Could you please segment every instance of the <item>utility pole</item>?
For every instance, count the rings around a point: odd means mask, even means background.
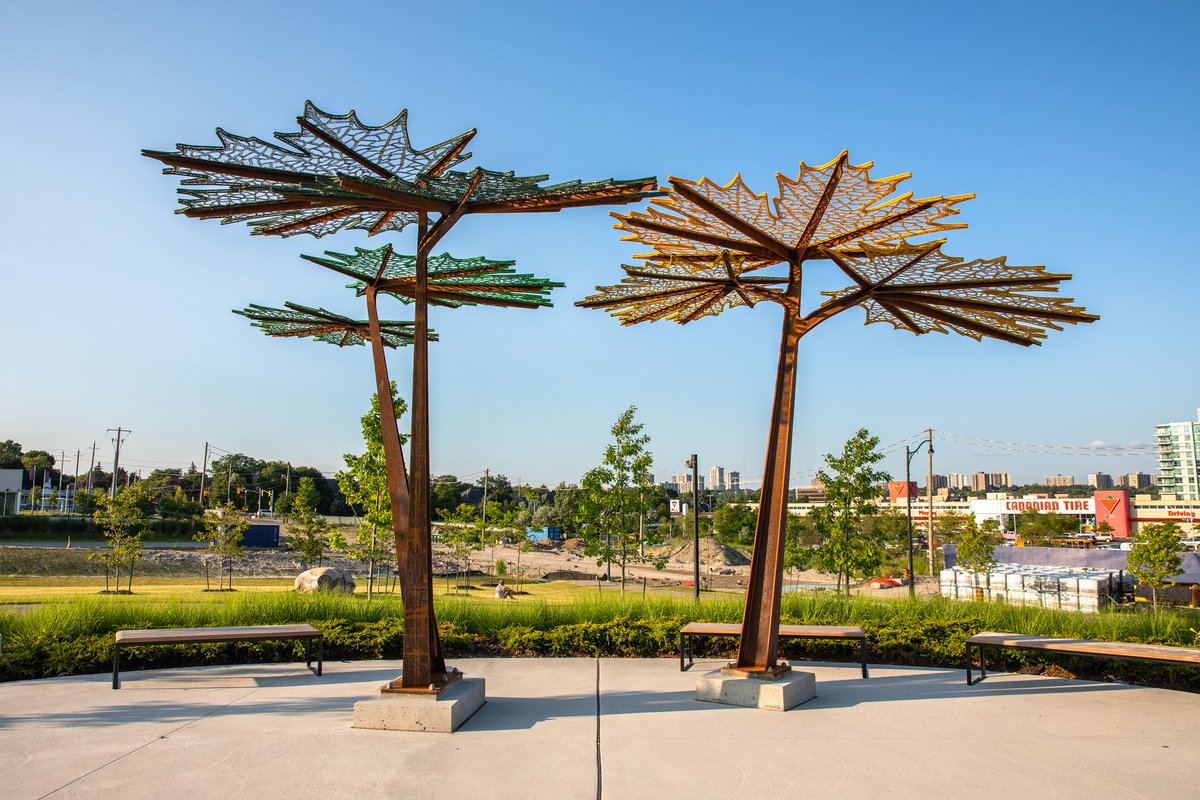
[[[486,527],[487,500],[489,484],[489,470],[485,468],[483,489],[482,512],[482,524]]]
[[[62,508],[64,503],[63,493],[64,479],[65,451],[60,451],[59,470],[60,473],[58,485],[58,496],[57,501]]]
[[[227,478],[227,494],[226,503],[230,504],[230,498],[232,475],[233,457],[229,455],[229,460]]]
[[[90,494],[92,490],[92,483],[95,464],[96,441],[93,441],[91,456],[89,467],[87,486],[87,490]]]
[[[78,484],[79,483],[78,479],[79,477],[78,468],[80,464],[80,458],[81,454],[79,449],[77,449],[74,476],[74,487],[75,487],[70,506],[70,510],[74,512],[74,497],[77,496],[79,487]]]
[[[117,478],[119,463],[119,457],[121,445],[122,435],[132,433],[119,427],[116,429],[107,429],[107,432],[115,432],[117,435],[115,441],[114,465],[110,490],[110,499],[115,499],[117,491]]]
[[[205,482],[207,467],[209,452],[209,444],[206,440],[205,445],[203,463],[201,475],[198,501],[203,508],[205,505]]]
[[[698,601],[700,597],[699,539],[699,501],[698,478],[698,465],[697,454],[691,454],[690,458],[685,462],[685,466],[691,468],[692,472],[693,498],[693,534],[694,556],[693,572],[694,598]]]
[[[290,478],[291,466],[290,461],[287,466],[287,469],[285,481],[285,494],[290,495]]]
[[[933,489],[933,451],[932,428],[928,428],[927,433],[929,444],[927,451],[927,505],[927,535],[929,547],[930,569],[930,575],[936,578],[936,545],[934,534]]]

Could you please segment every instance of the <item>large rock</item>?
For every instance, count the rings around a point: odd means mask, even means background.
[[[330,567],[322,567],[307,570],[296,577],[294,584],[295,590],[300,592],[323,591],[337,591],[353,593],[356,587],[352,572]]]

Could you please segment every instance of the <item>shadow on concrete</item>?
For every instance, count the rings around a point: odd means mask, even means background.
[[[153,677],[155,670],[129,674],[132,681],[85,708],[23,715],[0,714],[0,729],[26,726],[100,728],[142,723],[178,726],[206,718],[330,714],[345,715],[348,723],[355,701],[378,698],[377,687],[396,676],[396,667],[344,668],[335,662],[333,670],[318,678],[301,666],[286,674],[269,676],[240,675],[227,679],[243,685],[222,685],[222,677],[196,674],[205,668],[161,678]],[[847,676],[818,679],[818,696],[805,707],[845,708],[874,703],[1050,695],[1075,695],[1126,690],[1139,687],[1040,677],[1005,680],[1007,673],[993,673],[986,682],[967,687],[963,672],[933,669],[861,679],[855,666],[799,661],[794,668],[816,667],[845,669]],[[596,717],[598,699],[594,692],[532,696],[489,695],[486,704],[462,727],[463,731],[523,730],[554,719]],[[696,700],[693,688],[659,691],[652,688],[622,691],[604,691],[605,675],[601,670],[599,716],[705,711],[714,705]],[[344,690],[332,696],[303,697],[262,695],[261,690],[354,685],[361,684],[361,690]],[[205,692],[193,701],[139,699],[141,693],[178,691]],[[677,685],[669,671],[675,662],[663,659],[663,683]],[[212,696],[212,692],[232,692],[250,690],[239,696]],[[721,665],[697,663],[697,674]],[[87,676],[88,682],[105,680],[105,675]]]

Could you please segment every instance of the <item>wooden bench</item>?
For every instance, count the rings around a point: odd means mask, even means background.
[[[306,666],[318,676],[322,675],[323,659],[323,635],[321,631],[309,624],[274,625],[233,627],[214,627],[179,629],[146,629],[118,631],[115,635],[115,643],[113,661],[113,690],[120,688],[119,676],[122,648],[156,645],[169,645],[226,642],[299,639],[305,640]],[[312,666],[312,646],[315,639],[317,647],[317,665],[315,671]]]
[[[869,678],[866,657],[866,643],[864,630],[858,626],[788,625],[779,625],[779,637],[815,639],[848,640],[859,640],[862,677]],[[742,632],[742,624],[723,623],[691,622],[680,630],[680,669],[685,672],[693,663],[692,639],[699,637],[740,636]]]
[[[1006,648],[1100,658],[1147,661],[1161,663],[1178,663],[1200,666],[1200,649],[1148,644],[1111,642],[1026,635],[998,632],[982,632],[966,639],[966,670],[967,684],[971,685],[986,678],[985,648]],[[977,651],[979,658],[979,678],[972,681],[972,647]]]

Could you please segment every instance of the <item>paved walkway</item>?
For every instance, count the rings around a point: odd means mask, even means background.
[[[702,704],[693,699],[695,675],[718,662],[697,662],[691,673],[680,673],[674,659],[464,659],[452,661],[469,675],[487,678],[488,703],[455,735],[351,730],[352,702],[373,697],[377,687],[397,673],[399,662],[328,662],[322,679],[295,665],[254,665],[122,673],[123,689],[112,691],[108,674],[0,684],[0,797],[189,800],[193,798],[355,798],[487,798],[491,800],[610,798],[1011,798],[1190,798],[1200,796],[1200,694],[998,673],[969,688],[961,671],[873,666],[870,680],[860,679],[857,665],[796,664],[817,674],[818,698],[787,713]]]

